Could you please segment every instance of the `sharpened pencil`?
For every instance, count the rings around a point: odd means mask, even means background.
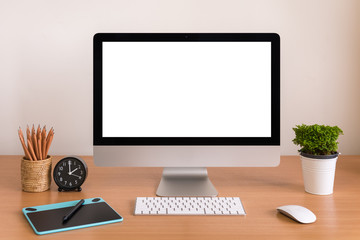
[[[49,132],[50,138],[49,136],[49,140],[47,144],[46,153],[46,157],[48,154],[48,153],[51,143],[53,139],[53,133],[52,131],[51,136],[50,134],[50,133]]]
[[[33,158],[36,162],[37,159],[32,146],[29,140],[28,141],[28,146],[29,150],[32,155]]]
[[[27,136],[27,141],[29,138],[31,142],[31,135],[30,130],[28,125],[27,124],[27,128],[26,132]]]
[[[24,141],[23,134],[21,128],[19,128],[19,137],[25,154],[25,157],[29,160],[33,161],[33,160],[28,150]]]
[[[40,124],[39,124],[37,129],[36,136],[37,144],[38,160],[42,160],[42,153],[41,148],[42,150],[41,141],[41,131]]]
[[[39,157],[40,156],[39,160],[43,160],[42,154],[41,139],[41,135],[40,138],[38,140],[38,145],[39,151],[38,149],[39,153]]]
[[[46,148],[46,126],[44,126],[42,132],[42,154],[43,154],[42,158],[45,159],[46,159],[47,156],[45,155],[46,153],[45,154]]]
[[[51,128],[47,136],[46,141],[49,142],[49,139],[53,131],[53,128]]]
[[[36,137],[36,133],[35,128],[33,123],[31,131],[31,140],[32,146],[31,146],[33,150],[36,157],[36,160],[39,159],[38,152],[37,141]]]
[[[32,141],[33,145],[32,147],[36,156],[37,160],[40,159],[38,150],[38,146],[37,137],[34,129],[32,136]]]

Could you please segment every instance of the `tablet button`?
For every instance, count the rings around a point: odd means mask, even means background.
[[[24,210],[31,211],[36,211],[38,209],[34,208],[27,208]]]
[[[101,200],[100,198],[95,198],[91,201],[93,202],[97,202]]]

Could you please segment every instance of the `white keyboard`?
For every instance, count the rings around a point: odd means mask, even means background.
[[[135,211],[135,215],[246,215],[243,207],[239,197],[137,197],[136,202]]]

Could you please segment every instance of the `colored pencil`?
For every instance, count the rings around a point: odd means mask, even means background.
[[[46,151],[46,155],[47,157],[48,153],[51,143],[53,139],[53,131],[49,138],[49,143],[48,141]]]
[[[31,148],[32,147],[37,159],[39,159],[38,148],[37,139],[36,132],[33,124],[31,134],[33,146],[32,144]]]
[[[39,154],[40,157],[39,160],[43,160],[43,158],[42,155],[43,157],[42,153],[41,140],[41,136],[38,140]]]
[[[27,131],[26,129],[27,139],[30,139],[31,142],[31,135],[30,130],[28,124],[27,127]]]
[[[41,129],[39,124],[37,130],[36,135],[37,145],[38,159],[41,160],[42,160],[42,153],[41,148],[42,150],[41,141]]]
[[[44,126],[42,132],[42,154],[43,154],[42,158],[45,159],[46,159],[47,156],[45,155],[46,153],[45,154],[46,148],[46,126]]]
[[[49,142],[49,139],[51,135],[53,132],[53,128],[51,128],[46,139],[46,142]]]
[[[33,158],[36,162],[37,159],[35,153],[31,144],[29,140],[28,141],[28,146],[29,150],[32,155]]]
[[[19,128],[19,132],[18,130],[20,140],[25,154],[26,159],[33,161],[33,160],[28,150],[24,141],[23,134],[21,128]]]

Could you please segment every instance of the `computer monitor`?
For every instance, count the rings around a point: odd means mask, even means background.
[[[99,166],[154,167],[164,167],[163,174],[156,194],[160,196],[217,196],[217,191],[209,180],[206,167],[265,167],[278,166],[280,159],[280,36],[274,33],[99,33],[94,36],[94,118],[93,147],[95,164]]]

